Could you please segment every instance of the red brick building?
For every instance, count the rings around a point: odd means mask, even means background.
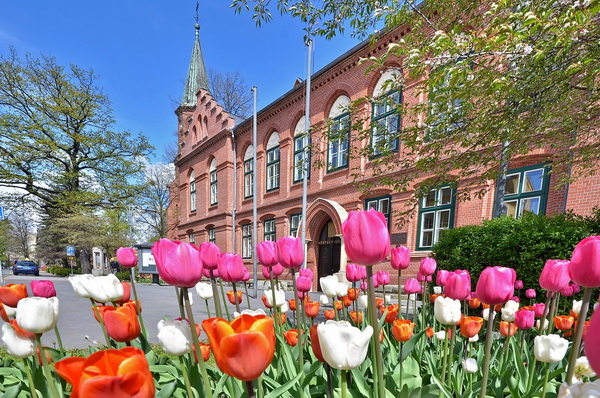
[[[173,202],[169,210],[172,239],[193,242],[214,241],[222,251],[240,253],[251,270],[253,261],[252,221],[253,119],[242,120],[227,113],[211,95],[209,90],[197,33],[182,103],[177,110],[179,141],[179,155],[176,161],[177,178],[172,189]],[[349,145],[373,145],[390,131],[400,128],[401,122],[390,106],[380,106],[364,101],[358,112],[369,114],[373,131],[369,140],[349,140],[347,134],[330,141],[313,137],[312,146],[327,159],[322,167],[311,164],[308,188],[306,221],[307,265],[320,277],[344,270],[347,261],[343,247],[341,226],[349,211],[374,207],[392,219],[392,210],[402,208],[413,192],[397,193],[383,186],[363,195],[352,183],[351,170],[359,170],[365,181],[376,180],[368,157],[347,157]],[[305,86],[302,82],[258,112],[256,152],[257,241],[272,240],[299,233],[302,198],[302,151],[308,141],[305,132]],[[366,96],[410,103],[423,101],[414,88],[415,83],[407,80],[401,95],[396,91],[385,92],[384,82],[401,73],[398,63],[390,62],[387,70],[366,73],[367,65],[358,63],[361,58],[381,55],[389,44],[398,40],[406,33],[402,27],[384,34],[374,45],[364,41],[311,76],[310,126],[314,126],[328,119],[334,120],[331,129],[346,130],[350,116],[344,105]],[[515,217],[527,210],[542,214],[560,213],[568,209],[580,214],[590,214],[593,207],[600,204],[600,175],[555,190],[557,175],[545,173],[550,152],[538,151],[510,162],[504,199],[505,212]],[[491,217],[494,199],[494,181],[488,181],[488,195],[468,201],[456,201],[453,187],[442,186],[423,199],[410,220],[400,227],[392,220],[389,224],[393,245],[405,245],[411,249],[413,262],[408,274],[414,274],[421,258],[428,256],[441,230],[475,224]],[[474,184],[468,181],[459,181],[457,185]],[[392,141],[387,145],[399,145]]]

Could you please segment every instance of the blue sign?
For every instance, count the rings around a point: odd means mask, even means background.
[[[4,209],[1,205],[0,208],[0,220],[4,220]]]
[[[75,255],[75,247],[73,246],[67,246],[66,249],[67,256],[72,257],[76,256]]]

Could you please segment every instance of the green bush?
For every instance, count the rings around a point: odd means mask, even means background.
[[[541,292],[538,279],[545,262],[549,259],[570,259],[572,251],[578,242],[586,237],[600,233],[600,210],[596,209],[593,216],[583,217],[570,213],[546,217],[528,213],[517,219],[502,217],[491,220],[485,220],[482,225],[468,226],[447,230],[442,233],[438,242],[433,248],[433,257],[437,260],[439,269],[467,269],[471,272],[474,289],[478,276],[484,268],[491,266],[502,266],[514,268],[517,272],[517,279],[523,280],[526,289],[533,288]]]
[[[49,267],[45,270],[49,273],[54,274],[54,275],[63,277],[72,275],[71,274],[71,269],[70,267],[66,268],[61,266],[56,266],[52,267]],[[81,274],[81,268],[74,268],[73,270],[73,274]]]

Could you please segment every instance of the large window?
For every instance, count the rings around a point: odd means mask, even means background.
[[[340,96],[333,105],[329,116],[332,120],[332,124],[329,132],[328,147],[328,171],[334,171],[348,166],[350,125],[350,115],[348,112],[349,98],[345,96]]]
[[[252,241],[252,224],[242,224],[242,258],[248,259],[252,257],[253,246]]]
[[[216,205],[218,202],[218,181],[217,174],[216,159],[213,158],[212,162],[211,162],[209,170],[210,186],[210,205]]]
[[[398,134],[400,127],[400,115],[398,112],[398,107],[401,102],[401,92],[397,85],[402,76],[400,71],[396,69],[390,69],[384,73],[377,83],[374,93],[374,97],[371,126],[371,147],[373,156],[377,156],[387,151],[398,151]]]
[[[420,202],[418,226],[418,236],[417,249],[428,250],[437,242],[441,231],[452,228],[454,216],[455,198],[454,189],[449,186],[445,186],[431,190]]]
[[[190,175],[189,180],[189,185],[190,205],[189,209],[191,213],[196,211],[196,202],[197,198],[196,187],[195,175],[193,171]]]
[[[365,209],[368,210],[372,208],[384,214],[387,222],[388,230],[390,225],[391,207],[391,196],[383,196],[374,198],[366,199],[365,204]]]
[[[537,214],[544,214],[545,210],[548,193],[549,177],[549,167],[544,165],[537,165],[529,167],[512,170],[507,173],[503,203],[503,213],[508,216],[515,218],[519,217],[525,212],[531,212]]]
[[[298,237],[298,231],[300,223],[302,218],[302,214],[300,213],[290,214],[290,236],[294,237]]]
[[[264,232],[264,241],[275,241],[276,239],[276,228],[275,219],[268,219],[263,222]]]
[[[266,168],[267,182],[267,191],[275,190],[279,188],[280,166],[280,159],[279,136],[278,132],[273,132],[270,137],[267,146],[266,158],[267,158]]]
[[[208,231],[208,241],[211,243],[215,243],[216,241],[216,237],[215,230],[214,228],[210,228]]]
[[[296,182],[302,181],[304,176],[304,171],[306,170],[308,179],[310,176],[310,135],[306,133],[305,117],[303,116],[297,123],[294,133],[294,162],[293,181]],[[304,159],[306,155],[306,162]]]
[[[253,196],[254,172],[253,174],[254,168],[253,147],[251,144],[247,149],[244,156],[244,198],[249,198]]]

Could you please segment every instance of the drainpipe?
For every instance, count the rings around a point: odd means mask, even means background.
[[[303,156],[303,174],[302,207],[302,223],[301,228],[302,245],[304,249],[304,261],[303,268],[307,268],[307,258],[306,235],[306,223],[307,201],[307,177],[308,173],[307,166],[308,166],[307,145],[304,149]],[[312,41],[309,37],[307,45],[308,47],[308,63],[306,84],[305,88],[306,88],[305,123],[306,134],[309,134],[310,130],[310,99],[311,77],[311,67],[312,45]]]
[[[234,253],[236,249],[236,222],[237,200],[237,151],[236,138],[233,129],[231,129],[232,148],[233,160],[233,194],[232,217],[232,244]]]
[[[252,175],[253,183],[253,187],[252,191],[253,197],[253,233],[252,237],[253,249],[253,289],[254,297],[257,297],[257,282],[258,282],[256,249],[257,241],[257,180],[256,176],[257,172],[256,146],[257,140],[257,87],[253,86],[251,90],[253,93],[253,102],[254,106],[253,119],[253,134],[252,138],[253,148],[253,171]]]

